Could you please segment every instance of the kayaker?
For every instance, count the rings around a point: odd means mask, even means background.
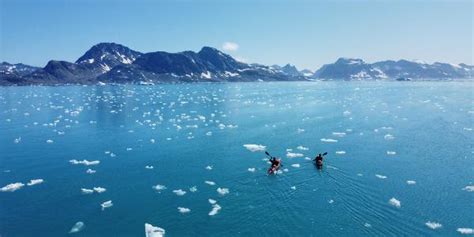
[[[271,162],[271,166],[268,170],[268,174],[273,174],[280,168],[281,164],[281,160],[276,158],[277,157],[271,157],[269,161]]]
[[[271,162],[271,166],[274,167],[275,167],[279,166],[281,161],[275,157],[271,157],[270,162]]]
[[[315,158],[314,161],[315,161],[317,166],[322,166],[323,164],[323,157],[320,152]]]

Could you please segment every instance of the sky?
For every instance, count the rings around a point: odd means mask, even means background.
[[[112,42],[119,43],[141,52],[167,51],[176,52],[187,50],[199,51],[203,46],[215,47],[245,62],[271,65],[291,63],[301,69],[305,68],[314,70],[325,64],[334,62],[340,57],[360,58],[370,63],[390,59],[422,60],[429,63],[440,62],[473,64],[473,0],[436,1],[408,0],[337,0],[331,1],[287,0],[203,0],[199,1],[183,0],[168,1],[150,0],[0,0],[0,61],[43,66],[51,59],[58,60],[74,61],[95,44],[102,42]]]

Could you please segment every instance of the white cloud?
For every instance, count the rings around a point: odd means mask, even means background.
[[[237,51],[239,47],[240,46],[236,43],[232,42],[224,42],[222,45],[222,49],[226,51]]]

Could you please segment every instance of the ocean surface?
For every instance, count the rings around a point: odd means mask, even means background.
[[[474,226],[474,83],[467,81],[427,82],[296,82],[156,85],[152,86],[131,85],[32,87],[0,87],[0,188],[0,236],[145,236],[144,223],[165,229],[167,236],[460,236],[471,233]],[[282,158],[283,166],[277,175],[267,175],[268,161],[265,151]],[[327,152],[323,169],[317,170],[310,159],[321,152]],[[76,222],[84,223],[71,231]]]

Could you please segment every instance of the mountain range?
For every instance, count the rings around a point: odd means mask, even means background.
[[[210,82],[235,81],[298,81],[322,79],[327,80],[357,80],[378,79],[382,80],[401,79],[407,80],[416,79],[443,79],[472,78],[473,66],[464,64],[435,63],[431,64],[404,60],[394,61],[389,60],[369,64],[360,59],[340,58],[334,63],[325,65],[315,72],[306,69],[300,71],[294,66],[289,64],[282,66],[274,65],[250,64],[238,61],[231,56],[211,47],[203,47],[199,52],[187,51],[172,53],[161,51],[145,53],[135,51],[125,46],[114,43],[99,43],[91,48],[74,62],[51,60],[42,68],[21,64],[11,64],[6,62],[0,63],[0,85],[18,85],[41,84],[47,85],[66,84],[124,83],[137,83],[146,84],[164,82],[195,82],[206,81]]]

